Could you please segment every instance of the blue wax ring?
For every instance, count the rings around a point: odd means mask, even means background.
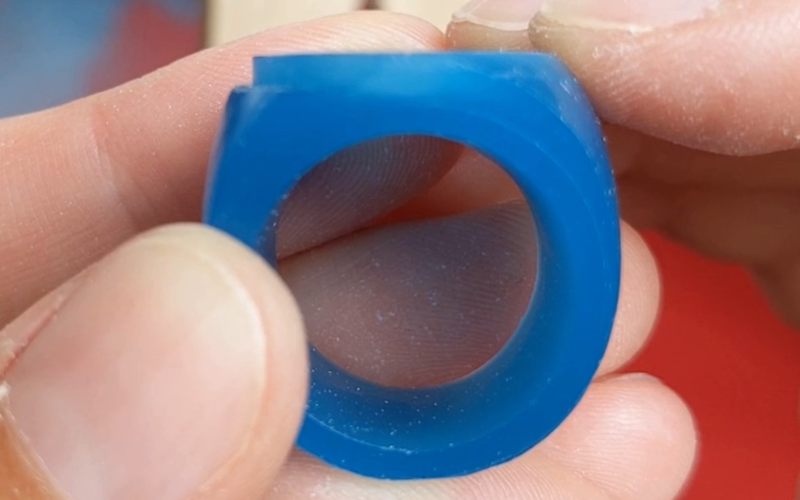
[[[571,413],[590,383],[606,350],[617,304],[620,278],[620,231],[615,186],[598,120],[578,83],[561,62],[550,55],[527,53],[448,52],[407,54],[299,55],[255,58],[253,86],[234,89],[229,99],[211,163],[204,216],[205,222],[243,241],[275,265],[275,230],[281,205],[298,180],[321,161],[350,146],[377,138],[396,135],[427,135],[464,143],[493,159],[516,181],[533,211],[538,240],[538,275],[530,306],[510,340],[493,359],[473,374],[439,387],[418,389],[386,388],[361,379],[338,368],[311,348],[311,386],[305,419],[297,441],[298,447],[330,464],[366,476],[391,479],[424,479],[465,475],[512,460],[542,441]]]

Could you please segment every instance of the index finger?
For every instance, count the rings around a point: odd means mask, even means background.
[[[457,13],[448,31],[452,44],[459,47],[536,49],[557,54],[580,79],[602,120],[694,149],[730,155],[766,154],[800,147],[800,95],[796,91],[800,53],[799,32],[800,3],[792,0],[697,0],[693,1],[567,0],[475,0]]]
[[[0,277],[0,326],[4,325],[41,296],[130,237],[152,227],[176,221],[195,220],[199,217],[207,160],[220,113],[232,85],[247,83],[253,55],[322,51],[429,50],[444,46],[442,34],[428,23],[406,16],[376,12],[359,12],[271,30],[225,46],[209,49],[119,88],[54,109],[0,122]]]

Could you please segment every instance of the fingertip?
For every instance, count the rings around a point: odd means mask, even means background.
[[[451,22],[448,26],[445,35],[448,46],[462,50],[488,50],[486,49],[517,51],[531,50],[533,47],[526,29],[516,30],[504,30],[491,27],[464,20]]]
[[[672,3],[656,2],[635,3],[627,2],[565,1],[546,3],[558,8],[544,9],[532,19],[529,34],[534,49],[557,54],[581,81],[602,119],[687,147],[721,154],[736,155],[764,154],[797,147],[800,142],[800,133],[795,120],[800,104],[794,93],[795,71],[800,55],[795,40],[797,33],[786,20],[799,16],[798,6],[790,2],[762,2],[747,9],[738,8],[735,2],[723,2],[715,9],[702,9],[707,3],[680,2],[680,7],[693,16],[683,18]],[[770,81],[768,92],[764,90],[764,81]]]
[[[598,377],[614,371],[627,364],[643,348],[653,330],[659,314],[661,293],[660,277],[657,263],[647,243],[641,235],[628,224],[621,224],[622,247],[622,266],[619,302],[608,348],[598,373]]]
[[[252,396],[259,402],[259,408],[236,453],[204,485],[203,490],[215,495],[224,490],[226,499],[233,491],[244,492],[267,491],[292,449],[305,407],[308,384],[307,344],[302,316],[297,303],[288,286],[274,269],[266,264],[263,258],[228,235],[207,227],[194,224],[180,224],[152,231],[148,238],[163,238],[177,244],[193,248],[224,266],[221,272],[230,273],[241,286],[241,300],[251,301],[258,311],[264,343],[264,382],[260,394]],[[241,498],[235,495],[229,498]]]
[[[567,466],[611,494],[614,498],[636,500],[643,498],[654,500],[671,500],[682,490],[693,470],[697,451],[697,431],[694,417],[682,398],[656,378],[645,374],[636,373],[605,378],[592,386],[573,414],[543,445],[543,450],[547,456]]]
[[[538,10],[542,0],[521,0],[517,1],[497,0],[475,0],[468,3],[454,13],[446,32],[448,41],[452,46],[462,49],[530,50],[532,47],[527,34],[529,21]]]
[[[24,439],[33,463],[41,463],[58,491],[75,498],[162,499],[204,498],[206,491],[241,493],[265,490],[290,451],[302,416],[307,373],[305,342],[299,312],[285,286],[257,255],[220,233],[198,225],[178,225],[153,230],[126,243],[81,275],[77,284],[67,284],[65,294],[54,293],[1,333],[0,343],[10,340],[14,354],[5,372],[11,424]]]

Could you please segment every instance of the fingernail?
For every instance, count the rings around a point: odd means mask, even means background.
[[[66,498],[85,500],[186,500],[229,462],[243,446],[255,419],[264,382],[264,339],[258,310],[232,273],[224,265],[172,237],[152,236],[121,250],[96,267],[62,307],[44,322],[29,318],[38,330],[7,373],[9,407],[18,431]]]
[[[541,6],[540,13],[542,18],[556,23],[593,29],[619,29],[634,32],[647,31],[656,28],[694,20],[705,16],[707,12],[719,6],[723,0],[545,0]]]
[[[628,373],[617,376],[617,380],[632,381],[652,382],[653,383],[663,384],[663,382],[657,377],[653,375],[645,373],[636,372],[632,373]]]
[[[505,31],[522,31],[527,30],[529,23],[539,10],[543,0],[472,0],[456,12],[453,17],[453,22],[466,22]]]

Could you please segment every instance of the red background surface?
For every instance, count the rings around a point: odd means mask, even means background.
[[[691,407],[697,420],[700,436],[700,455],[694,479],[684,496],[685,500],[792,500],[800,469],[800,427],[798,423],[798,395],[800,391],[800,333],[789,328],[778,320],[745,272],[738,268],[707,260],[658,236],[649,235],[648,240],[661,265],[664,290],[664,305],[658,328],[653,340],[631,369],[654,374],[679,393]]]
[[[106,57],[98,61],[94,72],[87,76],[90,92],[106,89],[136,78],[175,61],[202,48],[203,38],[203,25],[200,19],[181,19],[165,11],[155,3],[141,0],[129,4],[122,12],[112,30],[114,37],[106,42]]]

